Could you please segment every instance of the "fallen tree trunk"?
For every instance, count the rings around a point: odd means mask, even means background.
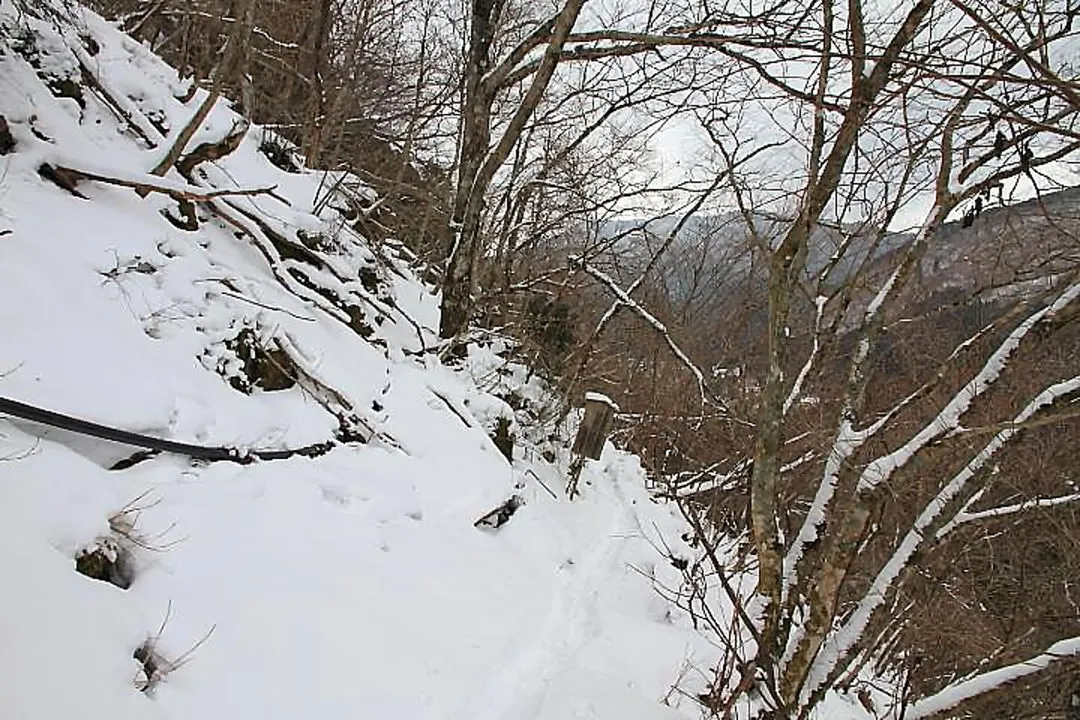
[[[82,195],[76,192],[78,182],[86,180],[134,189],[144,196],[152,192],[166,195],[180,202],[207,202],[218,198],[236,196],[254,196],[274,193],[275,187],[223,189],[204,192],[169,184],[156,178],[152,180],[110,176],[86,170],[45,163],[39,169],[39,174],[72,193]]]

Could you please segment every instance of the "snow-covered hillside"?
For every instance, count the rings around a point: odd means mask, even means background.
[[[0,162],[0,396],[122,429],[200,445],[248,449],[292,448],[339,439],[325,455],[253,462],[197,462],[173,453],[115,465],[136,450],[0,417],[0,717],[11,720],[357,718],[480,720],[696,717],[695,703],[671,687],[687,662],[706,673],[711,650],[654,591],[653,582],[679,584],[667,555],[686,553],[676,510],[650,500],[638,460],[609,446],[583,473],[584,494],[572,503],[563,496],[568,455],[556,442],[554,463],[544,460],[540,445],[549,429],[530,425],[528,412],[546,401],[544,388],[503,357],[505,342],[471,347],[467,362],[446,368],[433,353],[437,298],[415,277],[403,245],[371,246],[345,222],[349,204],[365,193],[346,178],[278,169],[259,151],[263,131],[251,127],[236,151],[195,171],[198,190],[174,171],[160,180],[147,176],[206,94],[181,102],[186,87],[172,69],[92,14],[79,12],[76,22],[23,15],[7,0],[0,7],[0,110],[15,144]],[[120,558],[128,589],[76,573],[76,559],[89,551]],[[272,188],[273,192],[230,196],[198,204],[198,231],[179,229],[181,193]],[[188,148],[237,131],[238,117],[220,103]],[[496,533],[473,522],[515,494],[525,503]],[[489,436],[499,424],[518,435],[512,464]],[[131,188],[87,177],[157,185],[144,197]],[[681,681],[684,691],[702,690],[705,678],[691,673]],[[502,398],[524,398],[516,414]]]

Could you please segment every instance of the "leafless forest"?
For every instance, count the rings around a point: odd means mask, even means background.
[[[604,391],[620,405],[614,440],[643,456],[658,494],[675,499],[695,532],[696,557],[684,560],[683,586],[657,589],[686,609],[723,651],[701,705],[714,717],[737,717],[750,704],[770,718],[808,718],[827,689],[885,677],[897,690],[892,707],[867,708],[880,717],[1080,718],[1080,504],[1080,404],[1080,194],[1068,188],[1080,143],[1080,33],[1072,0],[907,0],[902,3],[820,0],[769,2],[554,0],[94,0],[93,7],[187,74],[186,92],[210,89],[206,107],[227,101],[265,129],[261,149],[281,168],[348,169],[378,191],[377,201],[359,197],[349,219],[373,241],[394,237],[406,242],[442,293],[441,354],[450,362],[466,340],[509,334],[521,355],[560,390],[562,401],[535,420],[559,424],[587,391]],[[692,138],[696,150],[675,159],[660,139]]]

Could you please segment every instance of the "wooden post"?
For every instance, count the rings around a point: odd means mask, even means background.
[[[586,458],[595,460],[600,458],[604,444],[607,439],[611,424],[618,407],[611,399],[600,393],[590,392],[585,394],[585,414],[576,436],[571,452],[576,456],[571,465],[569,482],[567,488],[568,495],[571,500],[577,493],[578,479]]]
[[[599,459],[615,413],[619,408],[611,399],[600,393],[588,392],[585,397],[585,413],[584,418],[578,430],[572,450],[574,454],[584,456],[594,460]]]

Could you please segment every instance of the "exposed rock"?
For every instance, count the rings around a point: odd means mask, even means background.
[[[235,354],[242,366],[240,374],[228,376],[228,381],[237,390],[249,394],[257,387],[267,391],[276,391],[291,388],[296,382],[296,371],[291,358],[278,348],[267,348],[260,343],[255,331],[250,328],[245,328],[234,338],[226,342],[225,346]]]
[[[16,143],[10,131],[6,118],[0,115],[0,155],[6,155],[13,151]]]
[[[125,590],[130,588],[135,576],[133,559],[129,551],[112,537],[101,538],[94,546],[82,551],[75,559],[76,571],[90,578],[106,582]]]

